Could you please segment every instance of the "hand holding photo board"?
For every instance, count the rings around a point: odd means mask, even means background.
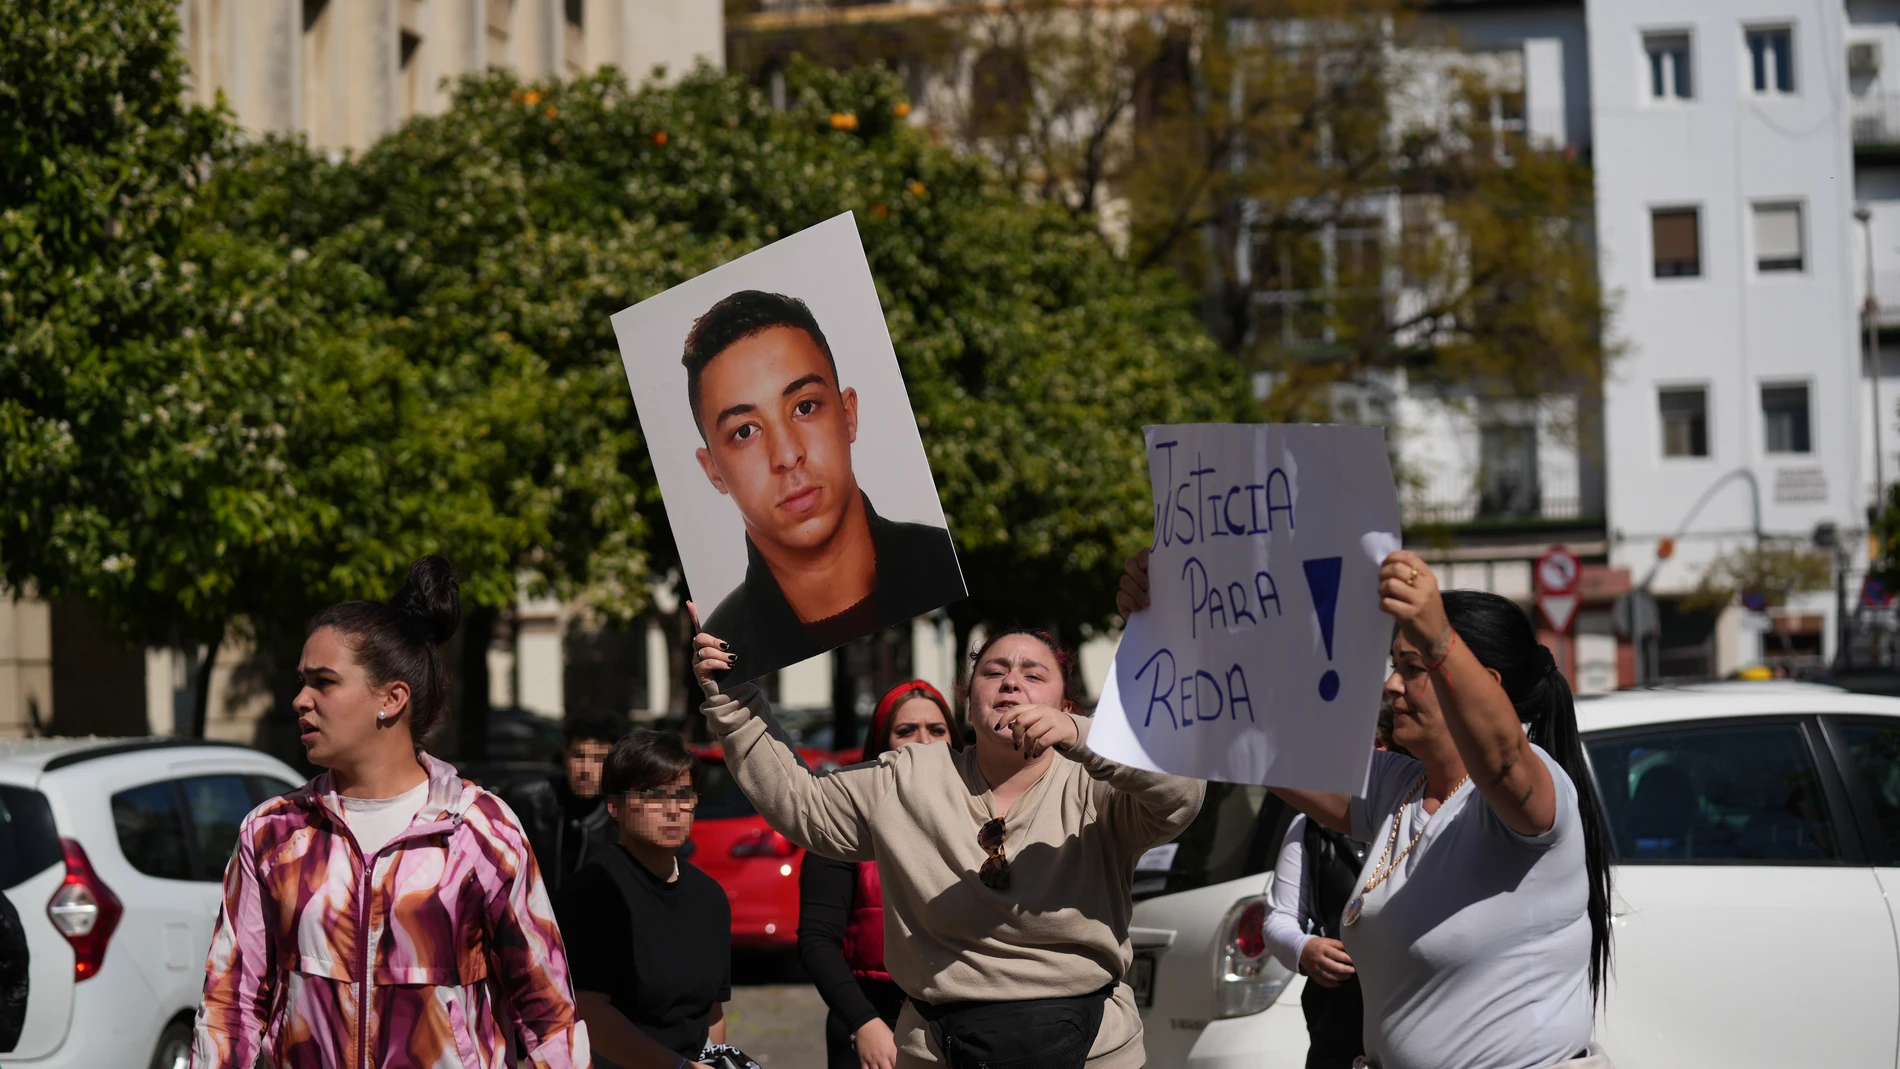
[[[961,599],[966,590],[854,220],[848,212],[694,278],[612,317],[629,381],[691,593],[706,631],[728,642],[736,658],[732,681],[747,681]]]
[[[1129,618],[1095,715],[1089,748],[1116,762],[1158,771],[1228,782],[1360,793],[1369,767],[1392,624],[1379,607],[1376,575],[1385,556],[1399,547],[1400,511],[1381,429],[1318,425],[1170,425],[1145,428],[1154,504],[1154,526],[1149,567],[1151,606]]]

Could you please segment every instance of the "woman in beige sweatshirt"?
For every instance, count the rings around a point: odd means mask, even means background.
[[[942,1054],[915,1005],[1011,1002],[1109,992],[1086,1062],[1089,1069],[1139,1069],[1145,1061],[1140,1018],[1124,978],[1132,959],[1128,935],[1133,867],[1143,851],[1176,838],[1195,818],[1204,795],[1204,782],[1114,765],[1085,747],[1090,721],[1075,712],[1075,657],[1044,633],[1011,630],[988,640],[973,659],[967,697],[972,747],[907,746],[882,755],[876,762],[814,776],[770,729],[768,707],[757,687],[745,683],[720,692],[716,680],[742,652],[703,632],[696,639],[695,672],[709,695],[701,709],[723,741],[726,762],[746,795],[773,828],[812,852],[845,861],[877,861],[884,880],[886,969],[911,1000],[897,1019],[898,1069],[942,1064]]]

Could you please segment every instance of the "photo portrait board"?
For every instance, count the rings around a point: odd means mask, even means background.
[[[1379,607],[1377,574],[1386,556],[1401,545],[1398,497],[1381,428],[1320,425],[1169,425],[1144,428],[1153,496],[1153,534],[1149,566],[1151,606],[1128,619],[1088,738],[1091,749],[1123,764],[1210,780],[1360,794],[1369,768],[1393,622]]]
[[[750,680],[959,600],[967,593],[855,221],[848,212],[732,261],[614,315],[612,323],[701,627],[730,644],[735,657],[732,680]]]

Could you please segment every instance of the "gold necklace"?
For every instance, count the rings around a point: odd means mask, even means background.
[[[1357,922],[1363,912],[1365,897],[1388,878],[1402,860],[1418,844],[1429,827],[1421,828],[1396,858],[1391,856],[1398,836],[1405,809],[1426,784],[1428,777],[1422,775],[1420,780],[1409,789],[1395,815],[1386,847],[1362,891],[1347,904],[1342,917],[1342,926],[1350,926]],[[1470,779],[1468,774],[1454,784],[1445,797],[1446,802]]]

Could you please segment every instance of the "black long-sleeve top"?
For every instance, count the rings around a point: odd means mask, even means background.
[[[843,953],[844,937],[854,898],[856,878],[855,863],[832,860],[807,851],[804,857],[800,879],[800,918],[797,933],[797,947],[801,963],[823,999],[853,1032],[879,1014],[852,971]]]

